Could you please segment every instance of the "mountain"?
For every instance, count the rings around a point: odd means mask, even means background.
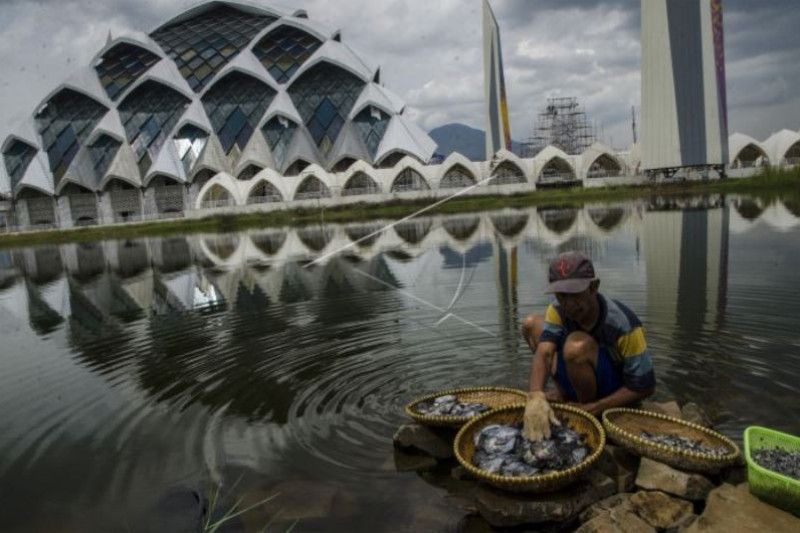
[[[485,160],[485,134],[484,130],[477,129],[458,123],[451,123],[436,128],[427,133],[438,144],[436,154],[445,158],[453,152],[458,152],[473,161],[481,161]],[[512,148],[513,152],[519,154],[521,148],[520,143],[512,140]]]

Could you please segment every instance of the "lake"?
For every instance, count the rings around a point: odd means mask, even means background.
[[[742,431],[753,423],[800,434],[797,406],[800,377],[800,267],[800,211],[797,202],[714,195],[680,200],[656,198],[612,205],[496,211],[470,215],[424,217],[385,228],[389,222],[258,230],[222,235],[197,235],[0,250],[0,522],[4,531],[182,531],[196,518],[197,497],[211,499],[220,487],[217,510],[230,508],[240,496],[243,506],[273,498],[230,528],[308,531],[457,531],[469,522],[467,506],[449,488],[447,472],[398,472],[391,436],[406,419],[402,407],[414,397],[445,388],[478,385],[527,386],[531,355],[518,333],[521,317],[546,308],[547,261],[560,251],[580,250],[594,258],[603,293],[629,305],[644,322],[658,380],[657,399],[691,400],[705,407],[721,432],[740,442]]]

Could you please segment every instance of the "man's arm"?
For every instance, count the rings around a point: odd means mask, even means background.
[[[535,352],[534,352],[529,383],[529,392],[535,392],[543,391],[552,367],[553,359],[556,354],[556,344],[548,341],[542,341],[537,344]]]
[[[628,406],[644,399],[653,394],[654,388],[642,390],[633,390],[623,386],[610,395],[597,401],[581,405],[582,408],[592,414],[597,415],[608,409],[619,407]]]

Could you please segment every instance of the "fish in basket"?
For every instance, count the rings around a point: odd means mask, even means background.
[[[610,439],[622,447],[635,454],[653,459],[679,469],[707,473],[716,473],[725,468],[742,462],[739,449],[735,443],[719,433],[699,425],[658,413],[635,409],[624,408],[608,409],[603,414],[603,425]]]
[[[598,460],[605,444],[605,434],[599,422],[587,412],[572,406],[561,404],[552,404],[554,411],[562,425],[552,427],[551,438],[536,442],[529,441],[522,434],[524,404],[496,409],[480,416],[464,425],[456,437],[454,444],[456,458],[472,475],[489,484],[502,489],[518,492],[547,492],[559,489],[576,481]]]
[[[430,426],[449,427],[459,428],[470,419],[493,409],[526,401],[527,396],[525,392],[520,390],[501,387],[473,387],[441,391],[418,398],[409,403],[405,408],[405,412],[412,418],[419,423]]]

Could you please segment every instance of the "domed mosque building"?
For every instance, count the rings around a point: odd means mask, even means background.
[[[373,175],[405,159],[421,166],[428,162],[437,147],[427,134],[406,118],[404,101],[381,84],[380,71],[342,42],[340,33],[310,20],[304,10],[285,10],[254,3],[207,1],[169,20],[149,34],[134,32],[111,38],[88,65],[50,92],[33,112],[1,139],[3,164],[0,169],[0,194],[12,202],[17,226],[69,226],[177,216],[196,208],[265,203],[382,192]],[[354,165],[366,171],[347,173]]]

